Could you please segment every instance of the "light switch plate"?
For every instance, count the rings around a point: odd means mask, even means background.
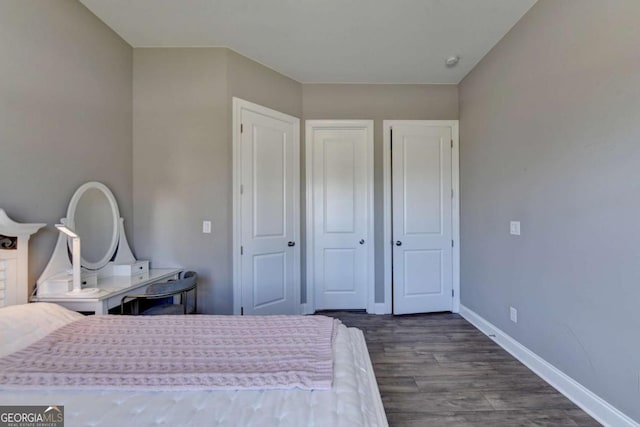
[[[207,234],[211,233],[211,221],[208,221],[204,220],[202,226],[202,232]]]
[[[510,307],[510,320],[515,323],[517,323],[517,309],[513,308],[515,307]]]
[[[521,234],[520,227],[520,222],[518,221],[511,221],[510,224],[510,234],[513,235],[519,235]]]

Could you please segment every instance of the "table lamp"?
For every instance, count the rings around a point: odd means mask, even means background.
[[[72,239],[72,268],[73,288],[70,293],[77,294],[82,293],[81,278],[81,244],[79,235],[72,230],[67,226],[63,224],[56,224],[55,227]]]

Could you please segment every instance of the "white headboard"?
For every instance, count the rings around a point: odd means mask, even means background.
[[[30,236],[46,225],[41,223],[33,224],[24,224],[16,223],[8,217],[3,209],[0,209],[0,307],[11,305],[27,303],[29,295],[28,286],[28,243]]]

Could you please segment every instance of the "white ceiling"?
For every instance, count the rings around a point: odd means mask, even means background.
[[[80,0],[84,5],[134,47],[200,47],[211,46],[228,47],[301,82],[457,84],[521,17],[534,4],[536,0],[107,0]],[[456,67],[449,69],[444,64],[445,57],[458,54],[462,59]]]

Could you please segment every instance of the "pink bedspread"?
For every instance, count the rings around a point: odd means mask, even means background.
[[[323,316],[196,316],[90,316],[75,321],[57,330],[27,348],[0,359],[0,389],[28,388],[169,390],[239,389],[331,389],[333,373],[333,340],[339,321]]]

